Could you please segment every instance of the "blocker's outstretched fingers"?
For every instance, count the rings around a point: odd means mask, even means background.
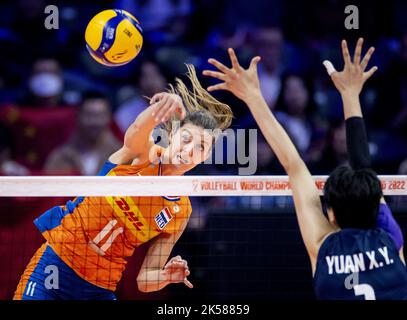
[[[221,71],[226,74],[230,73],[230,69],[228,68],[223,64],[217,60],[212,58],[208,59],[208,62],[217,68]]]
[[[225,74],[224,74],[220,72],[208,70],[204,70],[203,73],[203,75],[208,76],[219,79],[220,80],[224,81],[225,79]]]
[[[232,64],[233,69],[237,71],[237,70],[241,68],[234,50],[231,48],[229,48],[228,51]]]
[[[362,48],[364,40],[363,38],[359,38],[357,42],[357,43],[354,55],[354,61],[353,61],[355,65],[359,65],[360,64]]]
[[[349,51],[346,40],[342,40],[342,50],[345,66],[345,68],[350,66],[352,64]]]
[[[360,65],[362,69],[363,72],[366,68],[375,50],[375,48],[373,47],[371,47],[366,54],[363,59]]]
[[[371,69],[364,73],[364,75],[366,79],[366,80],[370,78],[378,69],[378,67],[376,66],[372,67]]]
[[[207,89],[209,92],[219,90],[227,90],[227,88],[226,83],[219,83],[221,84],[212,85],[214,86],[209,86]]]
[[[255,70],[256,71],[257,71],[257,67],[258,63],[261,59],[261,57],[259,56],[257,56],[253,58],[250,63],[249,69],[254,68]]]
[[[337,72],[337,71],[333,65],[329,60],[325,60],[324,62],[323,60],[323,64],[326,68],[327,72],[329,75],[330,77],[333,73]]]

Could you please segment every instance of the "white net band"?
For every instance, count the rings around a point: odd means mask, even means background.
[[[55,197],[64,196],[68,197],[81,196],[200,196],[282,196],[292,195],[288,176],[130,176],[121,177],[99,176],[86,177],[78,176],[31,176],[27,177],[0,177],[0,197]],[[407,175],[383,175],[379,177],[381,181],[384,195],[398,196],[407,195]],[[316,184],[321,194],[327,176],[314,176]]]

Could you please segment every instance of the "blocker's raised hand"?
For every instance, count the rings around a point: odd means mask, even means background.
[[[248,69],[244,69],[240,64],[233,49],[229,47],[228,51],[232,66],[230,69],[217,60],[212,58],[208,60],[209,63],[216,67],[219,71],[204,70],[203,74],[223,81],[224,82],[208,87],[208,91],[223,90],[229,91],[241,100],[246,101],[250,95],[256,94],[260,94],[260,86],[257,71],[257,65],[260,60],[259,56],[253,58]]]
[[[326,60],[323,63],[327,70],[327,71],[335,85],[337,89],[342,95],[346,93],[359,95],[365,82],[371,77],[378,68],[375,66],[369,70],[365,71],[372,55],[375,49],[371,47],[361,61],[361,57],[363,42],[363,37],[358,39],[352,62],[346,40],[342,40],[342,50],[344,62],[344,69],[340,72],[336,71],[334,67],[330,61]]]

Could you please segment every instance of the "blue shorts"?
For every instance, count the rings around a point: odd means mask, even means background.
[[[33,262],[32,261],[23,276],[17,289],[24,292],[16,292],[15,299],[30,300],[116,300],[115,294],[111,291],[94,285],[80,277],[65,263],[57,255],[50,246],[45,244],[42,248],[43,252],[35,266],[30,266]]]

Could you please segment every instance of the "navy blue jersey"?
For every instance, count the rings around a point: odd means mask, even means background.
[[[386,232],[381,229],[364,230],[358,229],[345,229],[328,236],[322,244],[319,251],[314,278],[314,290],[318,299],[373,300],[395,300],[407,299],[407,270],[401,259],[394,243],[389,237]]]

